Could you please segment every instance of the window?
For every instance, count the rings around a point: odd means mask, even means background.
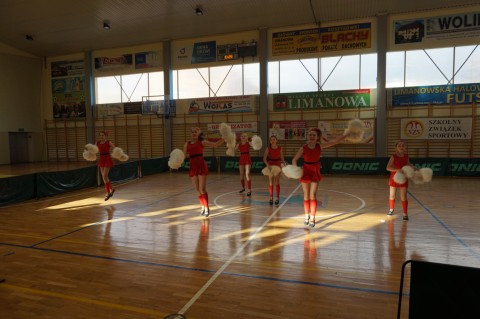
[[[426,86],[433,85],[458,84],[465,83],[476,83],[480,82],[480,51],[477,46],[465,46],[463,47],[456,47],[433,49],[418,50],[387,53],[387,72],[386,87]]]
[[[177,70],[173,70],[173,97],[177,99],[226,96],[253,95],[260,93],[260,82],[259,63],[253,63],[249,64],[227,65],[215,67]]]
[[[95,83],[96,87],[95,92],[96,100],[96,104],[100,104],[126,102],[135,102],[142,101],[142,96],[163,95],[164,89],[163,72],[154,72],[150,73],[142,73],[127,75],[100,77],[95,78]]]
[[[377,68],[377,54],[368,54],[366,55],[357,55],[295,60],[269,62],[268,67],[268,93],[272,94],[286,92],[310,92],[320,90],[326,91],[335,90],[344,90],[366,88],[376,88]]]

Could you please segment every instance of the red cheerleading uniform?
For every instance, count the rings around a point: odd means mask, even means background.
[[[281,155],[281,146],[277,146],[277,147],[278,148],[274,149],[269,146],[268,149],[268,153],[267,162],[269,166],[281,166],[281,158],[280,153]]]
[[[99,156],[98,167],[112,167],[114,164],[112,158],[110,154],[110,142],[108,141],[102,143],[98,141],[96,144],[99,150],[100,158]]]
[[[306,143],[303,147],[303,157],[304,159],[303,172],[302,176],[300,180],[303,183],[320,182],[322,178],[320,170],[321,166],[320,162],[321,154],[321,146],[317,143],[312,150]]]
[[[191,177],[199,175],[208,175],[208,167],[204,159],[203,154],[204,145],[203,145],[202,141],[198,141],[194,143],[188,142],[187,147],[187,152],[189,156],[190,160],[190,164],[189,175]]]
[[[405,166],[409,163],[409,157],[406,153],[401,157],[394,154],[393,157],[394,160],[393,163],[394,168],[399,169],[400,169]],[[397,188],[408,187],[408,181],[407,179],[405,183],[401,184],[396,183],[393,178],[396,173],[396,171],[392,171],[394,172],[390,172],[389,182],[389,186],[395,187]]]
[[[250,145],[249,143],[241,144],[240,142],[239,147],[240,155],[239,164],[240,165],[250,165],[251,163],[251,158],[249,150],[250,150]]]

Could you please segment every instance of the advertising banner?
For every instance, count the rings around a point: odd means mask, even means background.
[[[389,89],[391,93],[391,106],[411,106],[434,105],[465,104],[480,103],[480,83],[470,83],[469,84],[443,85],[397,88]]]
[[[200,63],[215,62],[217,57],[216,54],[216,41],[207,41],[209,42],[204,42],[194,43],[194,46],[192,54],[192,64],[196,63]]]
[[[471,139],[472,123],[472,118],[410,118],[401,120],[401,139],[425,139],[440,140],[449,139],[447,140],[456,139]]]
[[[275,135],[278,140],[306,140],[306,121],[273,121],[269,123],[269,136]]]
[[[450,41],[456,39],[474,39],[480,37],[480,12],[466,12],[457,14],[424,18],[405,20],[397,20],[393,22],[394,38],[394,45],[421,43],[423,45],[430,43],[434,43],[440,40]]]
[[[191,100],[189,106],[188,113],[191,114],[222,113],[233,112],[252,112],[254,101],[254,96],[234,96],[232,97],[225,97],[207,98]]]
[[[97,57],[94,58],[94,65],[96,71],[104,71],[128,69],[133,69],[133,59],[132,54],[124,54],[119,56]]]
[[[153,51],[151,52],[147,52],[135,53],[135,69],[145,69],[150,68],[159,67],[162,65],[161,54],[162,53]]]
[[[325,141],[331,140],[341,135],[343,135],[344,131],[348,128],[348,124],[349,120],[341,120],[319,121],[318,126],[322,133],[322,139],[327,140]],[[360,119],[363,123],[364,132],[363,139],[359,142],[354,143],[356,144],[374,144],[375,123],[375,119]],[[348,138],[343,141],[343,143],[351,143]]]
[[[71,61],[59,61],[51,62],[51,75],[53,118],[56,119],[82,118],[86,117],[85,98],[85,90],[84,86],[85,82],[85,66],[83,60],[75,60]]]
[[[257,123],[258,122],[240,122],[238,123],[227,123],[231,128],[233,132],[258,132]],[[216,123],[214,124],[208,124],[206,129],[210,132],[219,132],[219,130],[220,124]]]
[[[334,51],[339,51],[357,49],[364,49],[371,48],[371,23],[361,23],[357,24],[335,26],[320,28],[315,28],[272,33],[272,56],[293,55]]]
[[[358,108],[366,108],[370,107],[370,89],[363,89],[361,90],[330,91],[295,93],[290,93],[274,94],[273,99],[274,103],[273,108],[274,111],[288,111],[313,110],[335,108],[351,109]]]

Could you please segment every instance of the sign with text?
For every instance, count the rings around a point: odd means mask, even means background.
[[[468,84],[444,85],[398,88],[388,89],[387,92],[391,92],[391,106],[410,106],[433,105],[464,104],[480,103],[480,83],[470,83]]]
[[[410,118],[410,119],[401,119],[401,139],[425,139],[440,140],[463,139],[471,139],[472,123],[472,118]]]
[[[234,96],[232,97],[227,97],[205,98],[191,100],[189,106],[188,113],[191,114],[222,113],[233,112],[252,112],[254,101],[254,96]]]
[[[364,49],[371,48],[371,23],[360,23],[358,24],[344,25],[310,29],[296,30],[281,32],[272,33],[272,56],[291,55],[337,51],[357,49]]]
[[[359,90],[330,91],[295,93],[290,93],[274,94],[273,97],[274,102],[273,109],[275,111],[288,111],[309,110],[313,110],[333,108],[351,109],[358,108],[366,108],[370,107],[370,89],[363,89]]]
[[[467,12],[457,14],[407,20],[401,20],[393,21],[394,39],[394,45],[421,43],[422,44],[438,42],[440,40],[445,40],[450,41],[456,39],[474,39],[480,37],[480,12]]]
[[[257,126],[257,122],[241,122],[237,123],[226,123],[232,128],[230,129],[234,132],[257,132],[258,130]],[[220,124],[216,123],[214,124],[208,124],[206,129],[210,132],[219,132],[219,130]]]
[[[128,69],[133,69],[133,54],[122,54],[124,55],[113,56],[99,57],[95,57],[94,59],[95,71],[104,71]]]
[[[192,54],[192,64],[195,63],[200,63],[215,62],[217,57],[216,54],[216,41],[207,41],[209,42],[204,42],[194,43],[194,46]]]

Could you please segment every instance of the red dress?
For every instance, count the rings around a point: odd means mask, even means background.
[[[278,148],[274,149],[269,146],[268,149],[268,153],[267,162],[269,166],[281,166],[281,158],[280,153],[281,155],[281,146],[277,146],[277,147]]]
[[[320,182],[322,178],[320,170],[321,166],[320,162],[321,152],[321,146],[317,143],[312,150],[307,144],[303,146],[303,157],[304,159],[303,172],[302,176],[300,180],[303,183]]]
[[[188,142],[187,147],[187,153],[190,159],[190,163],[189,176],[191,177],[199,175],[208,175],[208,167],[204,159],[203,154],[204,144],[200,141],[196,141],[198,142],[192,143]]]
[[[240,165],[250,165],[251,163],[251,157],[249,152],[250,148],[250,144],[249,143],[241,144],[240,142],[239,147],[240,155],[239,164]]]
[[[392,155],[394,160],[393,163],[394,168],[399,169],[400,169],[409,163],[409,158],[407,154],[405,154],[401,157],[396,154]],[[396,183],[393,178],[396,173],[396,171],[392,171],[394,172],[390,172],[389,182],[389,186],[400,188],[404,187],[408,187],[408,181],[407,179],[405,183],[401,184]]]
[[[99,156],[98,167],[112,167],[114,164],[112,158],[110,154],[110,141],[103,142],[105,143],[97,142],[96,144],[99,150],[100,158]]]

